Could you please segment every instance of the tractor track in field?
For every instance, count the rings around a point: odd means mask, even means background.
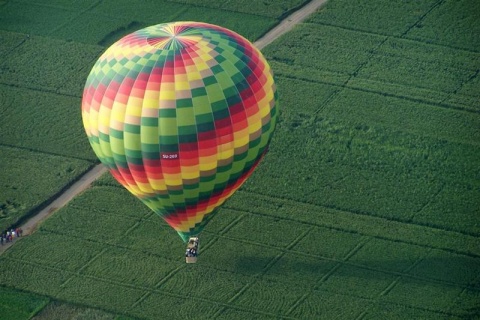
[[[73,184],[43,209],[19,227],[23,229],[23,236],[27,236],[33,233],[37,228],[39,224],[50,216],[60,208],[64,206],[77,195],[86,189],[97,179],[108,170],[102,164],[98,164],[81,176],[78,181]],[[313,0],[288,16],[253,44],[260,50],[262,49],[279,37],[293,29],[294,26],[302,22],[328,1],[326,0]],[[15,241],[7,243],[0,247],[0,255],[16,242]]]

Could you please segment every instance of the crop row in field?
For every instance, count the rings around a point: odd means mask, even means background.
[[[358,213],[329,207],[314,205],[287,198],[282,199],[275,197],[263,195],[259,192],[255,191],[241,191],[225,205],[226,209],[247,207],[244,211],[255,214],[267,215],[272,218],[281,218],[291,222],[301,223],[344,232],[389,240],[398,244],[403,242],[424,247],[441,249],[466,255],[479,256],[480,252],[475,244],[477,237],[468,235],[462,235],[458,233],[414,224],[388,220],[367,215],[358,215]],[[342,254],[342,250],[335,246],[336,242],[331,244],[331,248],[338,254]],[[340,241],[338,233],[328,234],[335,241]],[[211,224],[205,231],[210,231]],[[329,240],[323,238],[322,243]],[[227,219],[223,213],[222,219]],[[212,224],[217,222],[213,219]],[[215,228],[212,232],[217,233]],[[330,257],[331,253],[326,255]]]
[[[327,6],[311,17],[309,21],[321,24],[333,25],[361,31],[378,33],[378,34],[398,36],[402,35],[412,27],[427,12],[439,2],[436,0],[430,0],[418,2],[397,2],[379,1],[372,3],[367,0],[358,0],[354,6],[346,0],[337,0],[329,2]]]

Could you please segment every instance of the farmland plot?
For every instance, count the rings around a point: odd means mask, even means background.
[[[0,145],[0,187],[2,191],[0,194],[0,230],[4,230],[12,225],[17,223],[23,216],[31,215],[33,210],[44,204],[46,200],[58,193],[67,185],[73,182],[77,176],[88,170],[92,164],[88,161],[70,158],[22,149],[9,147]]]
[[[379,1],[359,0],[354,6],[347,0],[330,1],[319,13],[311,17],[310,21],[315,23],[336,26],[352,30],[392,36],[399,36],[403,34],[408,30],[429,11],[436,6],[439,1],[435,0],[404,2],[397,2]]]
[[[8,51],[0,65],[4,72],[0,76],[0,82],[4,84],[20,87],[34,89],[38,91],[45,91],[80,98],[83,90],[84,80],[87,76],[94,61],[104,49],[100,46],[88,45],[62,40],[34,36],[24,37],[24,41],[20,42],[17,46]],[[70,102],[70,108],[78,109],[80,100]],[[13,37],[11,32],[5,33],[7,37]]]
[[[290,0],[276,1],[272,0],[264,1],[253,1],[243,0],[237,1],[215,2],[204,0],[167,0],[172,2],[185,3],[200,7],[220,9],[231,11],[236,11],[251,14],[275,18],[280,18],[309,2],[306,0]]]
[[[18,320],[29,319],[46,305],[49,303],[50,299],[48,298],[23,292],[15,291],[16,290],[0,287],[0,314],[2,315],[2,319],[9,320]]]
[[[400,2],[392,5],[391,1],[359,2],[330,0],[326,7],[305,24],[265,49],[276,73],[282,107],[282,117],[268,155],[253,176],[221,209],[202,234],[199,263],[187,266],[183,260],[183,245],[174,231],[109,178],[105,177],[46,222],[34,235],[23,239],[1,256],[0,284],[132,317],[178,319],[192,317],[211,319],[319,319],[478,318],[480,260],[478,212],[480,195],[479,174],[478,78],[476,74],[478,50],[463,50],[407,36],[410,27],[418,21],[431,22],[430,15],[451,1]],[[377,28],[388,21],[383,31]]]
[[[415,45],[412,41],[349,29],[305,24],[291,32],[287,40],[279,40],[265,50],[267,56],[279,69],[279,84],[293,82],[294,86],[285,86],[285,103],[294,107],[284,111],[285,116],[272,145],[270,161],[273,165],[255,175],[250,182],[255,191],[308,202],[362,214],[376,215],[406,222],[410,221],[478,235],[478,223],[474,223],[478,213],[480,186],[478,182],[478,172],[480,121],[476,104],[465,105],[464,101],[457,105],[453,96],[466,83],[471,83],[476,71],[479,54],[419,43]],[[313,53],[318,50],[336,57],[339,69],[346,80],[340,82],[338,77],[321,77],[322,72],[315,72],[316,67],[334,74],[337,63],[317,63]],[[301,84],[323,95],[318,102],[306,93],[298,99],[291,99]],[[333,33],[336,28],[342,36],[324,48],[326,29]],[[275,177],[279,182],[262,191],[260,181]],[[455,221],[448,220],[452,212],[448,209],[432,212],[433,207],[457,208]],[[297,63],[313,73],[298,73]],[[297,58],[302,51],[311,58],[302,60]],[[299,159],[293,167],[289,166],[293,158]],[[317,172],[315,176],[309,175],[310,171]]]
[[[0,13],[0,29],[32,35],[45,36],[77,42],[106,46],[110,45],[124,35],[150,25],[174,21],[199,21],[221,25],[237,32],[252,41],[258,38],[275,25],[287,14],[305,4],[306,0],[294,0],[276,1],[269,3],[244,1],[222,2],[188,1],[143,1],[141,5],[133,5],[131,1],[121,0],[113,2],[88,0],[90,1],[73,2],[69,0],[59,0],[54,3],[28,0],[11,0],[4,4]]]
[[[26,89],[10,86],[0,85],[0,99],[2,106],[0,110],[0,144],[34,151],[54,155],[94,162],[96,158],[92,151],[84,132],[81,121],[81,112],[78,106],[80,102],[79,98]]]
[[[465,308],[459,308],[454,302],[467,295],[471,302],[478,293],[474,287],[480,271],[479,252],[462,246],[472,241],[467,236],[442,234],[436,231],[429,236],[427,228],[408,223],[390,222],[366,216],[363,220],[348,212],[333,212],[321,206],[298,203],[273,197],[255,196],[245,189],[229,202],[203,234],[200,261],[195,265],[185,265],[182,255],[183,247],[176,234],[167,228],[160,218],[142,210],[139,202],[136,206],[127,192],[117,187],[99,185],[78,197],[75,201],[52,217],[32,236],[21,240],[0,258],[5,271],[0,280],[4,284],[109,311],[135,317],[154,319],[166,314],[173,318],[182,318],[197,310],[199,317],[235,317],[278,318],[328,317],[339,312],[349,318],[376,312],[380,308],[389,318],[406,314],[421,314],[428,318],[447,316],[460,317],[471,304],[464,302]],[[116,209],[102,201],[115,194]],[[25,279],[14,277],[12,273],[33,272]],[[433,300],[418,299],[427,293]],[[404,291],[411,290],[412,300]],[[93,196],[104,193],[98,200]],[[455,244],[454,237],[458,237],[459,245]]]
[[[1,218],[0,229],[3,230],[45,202],[63,187],[76,179],[97,160],[89,145],[82,127],[80,108],[81,97],[85,80],[92,66],[105,47],[127,33],[152,24],[175,20],[206,20],[221,23],[227,13],[231,18],[225,26],[236,30],[253,40],[265,32],[277,21],[275,17],[255,15],[220,9],[213,9],[172,2],[148,2],[131,11],[131,1],[106,2],[90,1],[73,2],[68,0],[45,1],[12,0],[1,4],[0,17],[0,54],[3,58],[0,62],[0,146],[20,149],[10,149],[2,154]],[[58,172],[50,172],[49,163],[44,170],[31,161],[50,161],[52,155],[64,156],[71,162],[71,168],[56,163]],[[15,163],[5,158],[14,153],[17,160],[22,155],[27,155]],[[32,167],[44,176],[31,172]],[[67,179],[63,170],[69,170]],[[59,176],[52,179],[51,174]],[[40,185],[43,190],[36,190]],[[39,158],[34,160],[34,154]]]

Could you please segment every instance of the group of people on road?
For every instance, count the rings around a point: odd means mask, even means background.
[[[23,230],[20,228],[15,228],[17,229],[12,229],[9,231],[3,232],[0,236],[0,241],[1,245],[14,241],[17,237],[21,237],[23,233]]]

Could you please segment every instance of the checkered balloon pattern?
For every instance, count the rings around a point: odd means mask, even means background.
[[[232,31],[215,25],[193,22],[176,22],[151,26],[125,36],[106,50],[93,67],[87,79],[83,93],[82,108],[83,123],[91,146],[102,163],[107,166],[116,180],[158,214],[186,240],[189,236],[197,235],[215,214],[219,206],[240,187],[251,174],[266,152],[274,130],[278,111],[277,94],[271,70],[263,55],[246,39]]]

